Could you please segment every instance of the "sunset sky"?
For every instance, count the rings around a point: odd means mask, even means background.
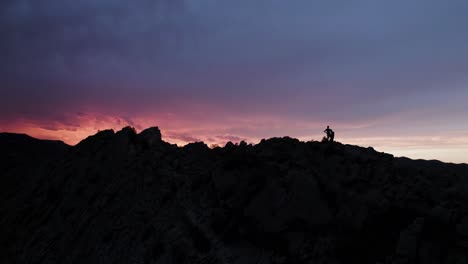
[[[275,136],[290,136],[305,140],[320,140],[327,124],[335,130],[337,140],[344,143],[367,146],[399,156],[468,163],[468,0],[172,0],[40,0],[1,0],[0,5],[0,131],[26,133],[39,138],[62,140],[72,145],[100,130],[110,128],[118,130],[128,124],[140,131],[151,126],[159,126],[166,141],[179,144],[202,140],[209,144],[245,140],[252,143]]]

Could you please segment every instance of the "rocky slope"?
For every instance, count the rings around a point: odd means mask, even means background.
[[[182,148],[163,142],[158,128],[152,128],[137,134],[129,127],[117,132],[103,131],[72,147],[56,142],[37,141],[24,136],[12,141],[12,135],[0,137],[1,155],[0,198],[0,263],[360,263],[468,263],[468,166],[441,163],[436,161],[414,161],[364,148],[336,143],[302,142],[289,138],[272,138],[253,146],[228,144],[223,148],[210,149],[204,143],[193,143]]]

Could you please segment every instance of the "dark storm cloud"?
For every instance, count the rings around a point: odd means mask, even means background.
[[[171,25],[177,28],[176,22],[166,21],[167,14],[179,12],[176,1],[139,1],[137,6],[129,5],[127,1],[20,1],[2,3],[1,54],[5,60],[1,67],[2,81],[7,86],[6,93],[17,100],[22,100],[28,93],[41,98],[45,97],[54,102],[63,99],[69,102],[74,99],[81,101],[87,97],[106,96],[116,92],[126,94],[133,84],[138,84],[152,78],[138,73],[149,62],[154,64],[165,63],[164,49],[170,46],[170,34],[177,35],[177,29],[171,32]],[[160,33],[166,30],[170,31],[161,38]]]
[[[84,105],[96,108],[117,109],[135,116],[142,110],[183,112],[187,109],[176,102],[183,100],[223,106],[225,111],[236,113],[266,112],[304,117],[319,114],[327,120],[354,120],[378,118],[389,113],[411,110],[422,105],[440,105],[442,100],[452,100],[450,93],[463,91],[468,69],[468,33],[464,28],[468,23],[468,5],[467,1],[418,0],[408,1],[358,0],[354,1],[264,0],[215,1],[211,0],[155,0],[125,1],[18,0],[1,2],[0,32],[3,39],[0,43],[2,95],[1,100],[2,119],[20,116],[34,118],[47,116],[58,120],[62,111],[81,111]]]

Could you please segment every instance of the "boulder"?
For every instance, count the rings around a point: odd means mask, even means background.
[[[161,132],[158,127],[152,127],[142,131],[138,136],[139,141],[140,141],[150,146],[154,145],[161,142],[162,141],[162,137]]]

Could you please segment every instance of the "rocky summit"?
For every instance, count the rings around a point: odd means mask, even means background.
[[[263,140],[257,145],[227,143],[225,147],[210,148],[201,142],[179,147],[163,141],[158,128],[151,128],[138,134],[130,127],[117,132],[110,130],[102,131],[72,147],[56,141],[40,141],[24,135],[0,134],[0,263],[182,263],[232,264],[251,263],[277,264],[282,263],[372,264],[409,263],[433,264],[468,263],[468,165],[398,158],[374,150],[339,143],[303,142],[288,137]]]

